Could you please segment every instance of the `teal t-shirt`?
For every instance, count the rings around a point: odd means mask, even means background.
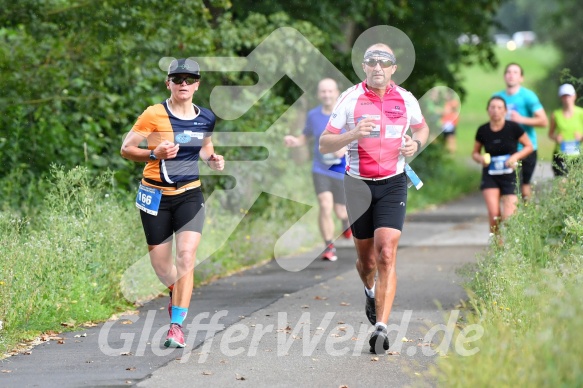
[[[517,93],[511,95],[507,94],[505,89],[493,95],[502,97],[505,101],[509,112],[513,110],[517,111],[521,116],[530,117],[530,118],[534,117],[534,112],[543,108],[536,94],[532,91],[521,86]],[[531,126],[520,124],[531,140],[534,150],[538,150],[537,138],[535,129]],[[519,150],[522,149],[522,144],[519,144]]]

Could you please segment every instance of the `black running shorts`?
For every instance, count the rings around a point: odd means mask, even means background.
[[[348,215],[354,237],[361,239],[366,239],[374,237],[374,232],[377,228],[386,227],[402,231],[406,213],[407,191],[407,179],[404,172],[393,177],[378,181],[363,180],[346,175],[344,181]]]
[[[198,187],[177,195],[163,195],[161,201],[158,214],[154,216],[140,210],[142,223],[148,245],[158,245],[172,240],[172,236],[174,232],[191,231],[202,233],[205,217],[204,199],[201,188]]]
[[[555,177],[563,176],[567,174],[567,165],[566,161],[565,156],[559,153],[560,152],[555,152],[553,155],[552,166],[552,170]]]
[[[530,154],[522,160],[522,164],[521,181],[522,184],[530,184],[536,166],[537,160],[537,151],[535,150]]]
[[[488,169],[487,167],[483,169],[482,178],[480,186],[480,190],[495,188],[500,189],[500,195],[517,195],[517,176],[516,171],[508,174],[496,175],[492,175],[488,174]]]
[[[316,173],[312,173],[314,187],[317,195],[324,192],[331,192],[333,196],[333,200],[335,204],[343,205],[346,203],[344,190],[343,183],[343,179],[337,179],[321,174]],[[338,175],[341,177],[343,175]]]

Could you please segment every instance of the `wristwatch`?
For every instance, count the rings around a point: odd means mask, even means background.
[[[422,144],[421,143],[419,140],[412,140],[417,143],[418,147],[417,151],[415,152],[417,153],[421,151]]]
[[[151,150],[149,157],[150,160],[157,160],[157,158],[154,153],[154,150]]]

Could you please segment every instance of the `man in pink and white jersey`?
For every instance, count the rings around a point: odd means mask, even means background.
[[[346,176],[344,182],[348,212],[358,257],[356,267],[365,287],[367,317],[375,329],[369,341],[371,353],[382,353],[389,348],[387,325],[396,291],[396,255],[405,217],[407,197],[407,178],[404,172],[405,158],[415,155],[428,140],[429,131],[416,98],[409,92],[395,84],[391,79],[397,68],[396,59],[392,50],[387,44],[377,43],[366,49],[362,66],[366,76],[366,80],[346,90],[339,98],[326,129],[320,137],[320,153],[330,153],[347,146]],[[406,134],[410,128],[412,135]]]

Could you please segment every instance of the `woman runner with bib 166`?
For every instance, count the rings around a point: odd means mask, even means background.
[[[171,323],[165,343],[166,347],[185,347],[185,341],[182,326],[188,310],[193,288],[193,277],[196,253],[201,237],[205,214],[204,201],[200,185],[198,162],[201,158],[212,170],[224,170],[223,156],[215,154],[211,137],[215,124],[215,116],[211,111],[193,104],[192,99],[200,84],[200,71],[198,63],[189,59],[179,59],[171,61],[165,83],[171,94],[167,100],[149,107],[143,112],[123,142],[121,153],[124,158],[137,162],[146,162],[136,201],[146,237],[151,262],[159,280],[170,289],[170,302],[168,307]],[[172,256],[173,233],[176,233],[176,260]],[[148,150],[138,147],[146,139]]]

